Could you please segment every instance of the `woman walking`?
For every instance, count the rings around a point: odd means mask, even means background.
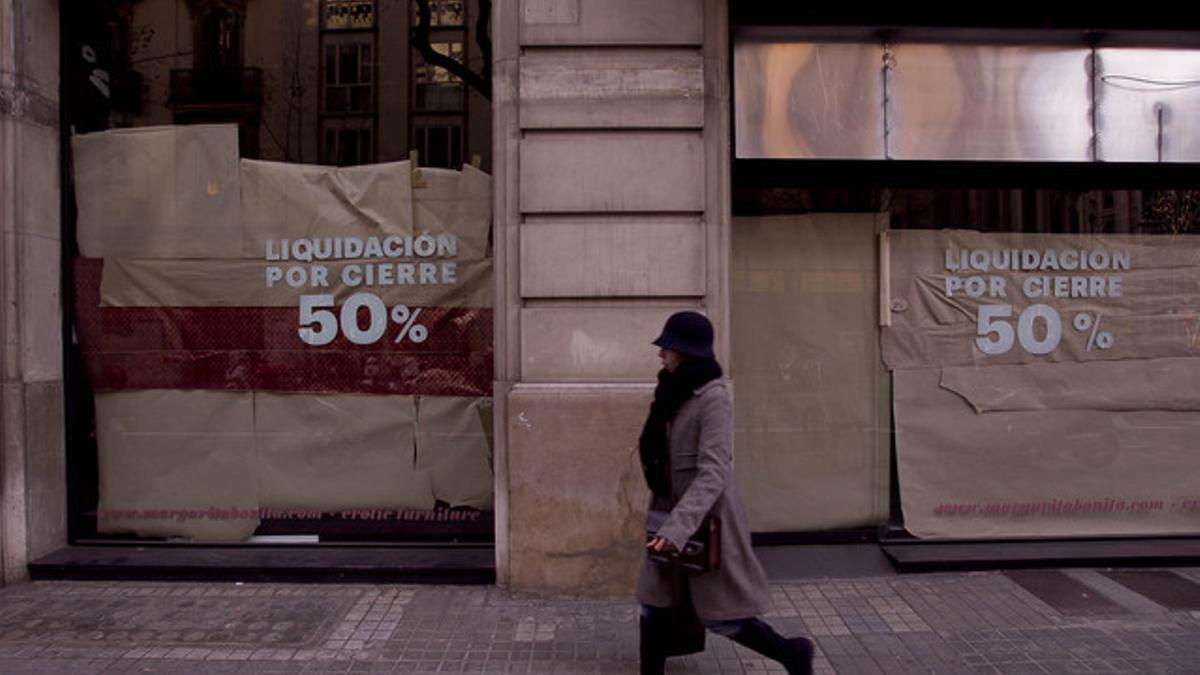
[[[659,346],[662,365],[653,401],[638,445],[644,471],[651,492],[651,513],[665,513],[665,520],[650,519],[654,523],[638,584],[638,599],[642,606],[640,655],[642,674],[663,673],[666,656],[682,652],[670,646],[674,609],[692,607],[704,627],[783,664],[789,673],[811,673],[813,644],[805,638],[785,639],[756,617],[770,608],[764,571],[751,549],[748,525],[732,467],[733,413],[731,397],[721,379],[722,371],[713,354],[713,327],[706,317],[696,312],[680,312],[671,316],[653,344]],[[688,569],[670,559],[714,517],[719,520],[719,537],[715,538],[716,566],[703,571]]]

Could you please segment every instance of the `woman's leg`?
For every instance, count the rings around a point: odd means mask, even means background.
[[[813,645],[811,641],[802,637],[788,639],[781,636],[767,624],[756,618],[723,621],[704,621],[706,628],[783,664],[789,674],[811,675],[812,671]]]
[[[670,622],[670,610],[642,605],[640,619],[639,645],[640,671],[641,675],[660,675],[664,672],[666,656],[666,645],[669,638]]]

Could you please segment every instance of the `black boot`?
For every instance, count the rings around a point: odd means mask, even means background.
[[[665,667],[666,653],[665,647],[668,637],[668,631],[665,625],[662,613],[653,614],[649,617],[641,616],[639,626],[640,630],[639,641],[640,675],[663,675]]]
[[[811,675],[814,648],[811,640],[801,637],[789,639],[781,636],[765,623],[756,618],[749,620],[739,632],[730,638],[736,642],[783,664],[790,675]]]

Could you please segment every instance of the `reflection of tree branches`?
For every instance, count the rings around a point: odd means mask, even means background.
[[[470,70],[466,65],[451,57],[437,51],[432,47],[430,39],[431,10],[429,0],[415,0],[418,11],[418,20],[413,32],[413,44],[419,52],[426,64],[442,68],[461,79],[466,85],[477,91],[487,99],[491,100],[491,71],[492,49],[489,33],[489,27],[491,0],[479,0],[479,12],[476,24],[476,41],[483,57],[483,65],[482,72],[478,74]]]
[[[296,3],[290,3],[283,19],[283,51],[281,56],[280,87],[264,86],[264,98],[273,105],[275,111],[264,109],[261,118],[261,127],[282,154],[284,162],[305,162],[305,156],[305,120],[305,100],[310,88],[311,76],[307,67],[314,57],[305,50],[305,22],[302,14],[305,10]]]
[[[482,76],[487,84],[487,92],[481,92],[487,99],[491,100],[492,64],[492,46],[489,26],[491,10],[491,0],[479,0],[478,7],[479,11],[476,20],[476,42],[480,49],[482,57]]]
[[[1161,190],[1150,193],[1146,202],[1145,210],[1146,220],[1156,225],[1171,234],[1200,233],[1200,190]]]

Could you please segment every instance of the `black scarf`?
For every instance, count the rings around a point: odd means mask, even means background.
[[[658,374],[658,382],[652,403],[639,440],[639,450],[644,476],[648,486],[655,495],[667,497],[671,491],[668,461],[668,440],[667,425],[674,417],[682,405],[693,396],[695,390],[707,383],[721,377],[722,369],[714,359],[693,357],[686,357],[673,373],[663,369]]]

